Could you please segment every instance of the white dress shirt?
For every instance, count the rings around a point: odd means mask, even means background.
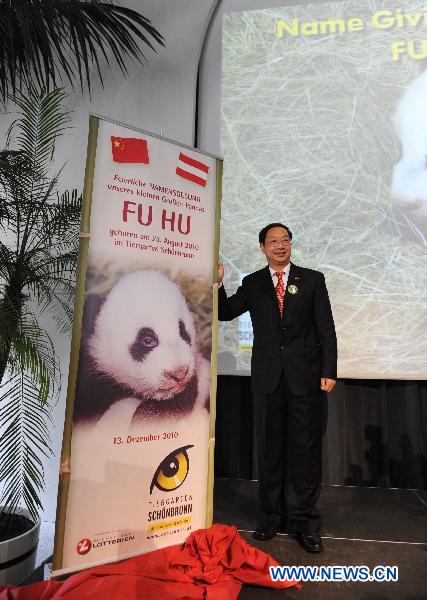
[[[290,263],[288,263],[288,264],[283,270],[283,280],[284,288],[286,291],[287,282],[289,275],[290,267]],[[276,275],[275,274],[276,271],[270,267],[269,266],[270,274],[271,274],[274,287],[278,286],[277,285],[278,279]],[[222,286],[223,282],[218,283],[218,288]]]
[[[288,263],[288,264],[283,270],[283,280],[284,288],[286,291],[287,282],[289,275],[290,267],[290,263]],[[272,277],[274,287],[276,287],[278,282],[278,278],[275,274],[276,271],[270,267],[269,266],[270,273]]]

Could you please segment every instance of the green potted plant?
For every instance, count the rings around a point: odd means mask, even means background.
[[[81,201],[76,191],[58,194],[58,172],[52,174],[55,143],[64,132],[70,117],[63,107],[64,92],[59,88],[45,94],[31,85],[27,92],[15,94],[15,102],[20,114],[8,130],[6,149],[0,152],[0,467],[0,565],[7,565],[0,572],[9,583],[17,567],[18,553],[26,555],[34,546],[44,484],[43,460],[50,457],[49,424],[51,405],[59,384],[59,371],[53,343],[41,322],[49,313],[61,333],[69,330],[72,315],[71,302],[74,290],[74,273],[76,262]],[[30,539],[25,548],[11,550],[10,544],[16,545],[25,532]],[[19,582],[20,572],[14,579]]]

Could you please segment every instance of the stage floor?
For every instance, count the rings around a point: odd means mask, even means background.
[[[245,480],[216,479],[214,497],[214,522],[236,525],[242,535],[253,545],[269,553],[282,565],[366,565],[371,568],[377,565],[399,566],[399,581],[386,583],[372,582],[350,582],[346,583],[308,582],[299,590],[292,589],[281,591],[245,586],[238,600],[272,600],[287,597],[297,600],[336,600],[427,600],[427,594],[427,491],[394,489],[333,486],[323,486],[319,506],[323,519],[322,534],[326,552],[319,554],[310,554],[304,551],[292,536],[278,534],[272,541],[258,542],[252,539],[252,532],[259,516],[257,505],[257,482]]]
[[[393,600],[427,600],[427,585],[425,575],[427,571],[427,491],[394,489],[333,486],[323,486],[319,506],[323,519],[323,535],[325,552],[321,554],[307,554],[292,536],[280,534],[268,542],[256,542],[251,535],[258,518],[257,482],[245,480],[216,479],[214,494],[214,521],[218,523],[234,524],[249,543],[269,553],[282,565],[366,565],[371,568],[377,565],[399,566],[399,581],[395,583],[342,583],[306,582],[300,590],[291,589],[279,591],[257,587],[244,586],[238,600],[272,600],[286,597],[295,600]],[[53,526],[44,532],[44,548],[46,557],[52,553],[53,539]],[[43,579],[43,564],[39,568],[24,583],[30,583]]]

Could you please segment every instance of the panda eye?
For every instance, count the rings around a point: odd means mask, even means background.
[[[161,491],[168,492],[174,491],[184,483],[189,471],[189,458],[187,452],[188,449],[193,447],[193,445],[189,445],[176,449],[164,458],[158,467],[152,480],[150,488],[150,495],[155,487]]]
[[[146,346],[150,348],[156,347],[158,342],[156,338],[151,336],[146,336],[142,338],[141,343]]]
[[[155,348],[159,345],[159,340],[157,336],[154,331],[150,328],[142,328],[138,333],[136,339],[130,348],[130,352],[133,359],[137,361],[142,361],[145,357],[148,354]]]
[[[184,341],[190,345],[191,345],[191,337],[187,331],[184,323],[181,319],[179,322],[179,332],[180,336]]]

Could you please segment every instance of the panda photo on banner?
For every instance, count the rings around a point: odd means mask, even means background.
[[[208,409],[210,378],[210,365],[200,352],[193,315],[179,285],[158,269],[141,269],[124,275],[118,279],[106,294],[88,293],[84,308],[80,359],[75,401],[74,422],[95,425],[101,420],[116,419],[118,415],[129,420],[129,425],[137,425],[144,420],[174,420],[186,417],[195,409]]]

